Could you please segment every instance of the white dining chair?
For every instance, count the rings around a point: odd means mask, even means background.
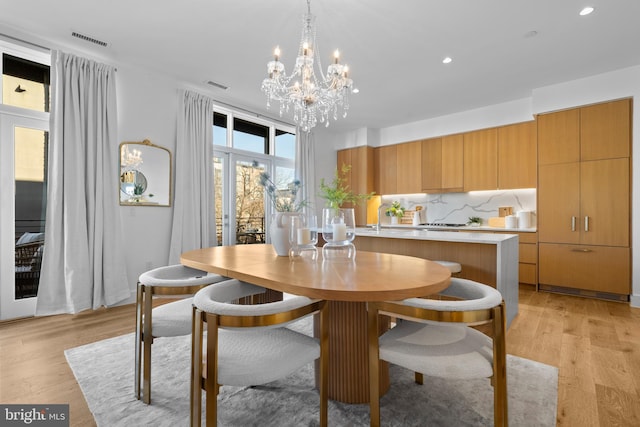
[[[367,303],[368,317],[370,394],[370,416],[371,426],[380,426],[379,360],[382,360],[414,371],[416,383],[422,384],[424,376],[461,379],[490,378],[494,389],[494,426],[508,426],[506,369],[505,318],[505,305],[500,292],[489,286],[466,279],[452,278],[450,286],[438,294],[437,299],[413,298],[397,301]],[[394,316],[403,320],[378,338],[380,314]],[[470,326],[490,324],[492,338]]]
[[[328,305],[324,301],[289,295],[283,301],[249,305],[240,305],[231,302],[265,292],[264,288],[236,280],[231,280],[200,290],[194,297],[192,344],[191,417],[191,426],[200,426],[202,414],[202,390],[205,389],[206,426],[217,426],[218,403],[217,398],[220,386],[254,386],[268,383],[284,377],[319,358],[320,426],[326,426],[328,406],[327,394],[328,384],[328,338],[326,313]],[[285,326],[305,317],[319,312],[320,330],[320,339],[289,329]],[[205,339],[204,330],[206,324],[207,330]]]
[[[135,396],[147,404],[151,403],[151,346],[155,338],[187,335],[191,333],[192,309],[192,296],[199,290],[208,285],[229,279],[220,275],[205,272],[178,264],[156,268],[143,273],[139,277],[137,288],[136,311],[135,348]],[[179,300],[153,307],[154,296],[180,298]]]

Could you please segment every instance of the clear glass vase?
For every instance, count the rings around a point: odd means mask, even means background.
[[[355,213],[353,208],[323,208],[322,229],[323,238],[326,242],[323,247],[323,256],[326,258],[338,258],[343,257],[350,258],[354,258],[356,252],[355,247],[352,243],[355,237]]]
[[[289,244],[290,242],[289,258],[295,258],[304,256],[308,256],[313,259],[317,259],[317,251],[316,247],[318,240],[317,217],[313,214],[300,214],[302,215],[290,217],[291,225],[290,223]]]

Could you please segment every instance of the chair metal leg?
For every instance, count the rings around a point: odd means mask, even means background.
[[[135,338],[135,360],[134,387],[136,399],[140,400],[141,394],[141,365],[142,361],[141,358],[142,336],[142,317],[143,291],[144,285],[138,282],[137,286],[136,305],[136,315]]]
[[[153,290],[151,286],[145,286],[143,290],[143,330],[142,334],[143,346],[143,367],[142,371],[143,375],[143,387],[142,394],[144,403],[150,404],[151,398],[151,346],[153,341],[152,324],[152,300]]]
[[[379,319],[378,310],[368,307],[367,313],[368,319],[368,340],[369,352],[368,350],[369,364],[370,406],[370,427],[380,427],[380,414],[379,361]]]
[[[329,349],[328,316],[329,304],[324,301],[320,313],[320,352],[320,387],[319,391],[320,397],[320,427],[326,427],[328,424],[328,389]]]
[[[203,335],[202,312],[194,307],[193,309],[192,332],[192,351],[190,404],[190,415],[191,421],[190,425],[193,427],[201,427],[202,410],[201,406],[202,396],[202,357]]]
[[[217,373],[218,369],[217,363],[218,329],[218,320],[216,315],[211,316],[207,315],[205,318],[207,322],[207,336],[206,345],[207,349],[206,360],[206,369],[207,371],[205,385],[206,396],[205,400],[206,404],[206,426],[213,427],[217,426],[217,405],[218,383]]]
[[[423,385],[423,374],[419,372],[414,372],[414,380],[416,384]]]
[[[494,426],[508,426],[508,404],[506,370],[506,347],[505,336],[506,332],[505,305],[503,301],[501,305],[493,309],[494,313],[494,319],[493,324],[494,328],[493,345],[493,367],[494,373],[493,377],[494,391]]]

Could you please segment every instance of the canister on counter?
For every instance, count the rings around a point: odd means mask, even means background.
[[[505,217],[513,214],[513,208],[511,207],[499,207],[498,209],[499,217]]]

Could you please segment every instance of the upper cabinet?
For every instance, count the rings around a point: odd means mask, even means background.
[[[387,194],[398,194],[397,187],[397,152],[396,145],[389,145],[387,146],[379,147],[374,150],[374,167],[376,172],[374,184],[375,192],[382,195]]]
[[[498,189],[535,188],[537,185],[537,129],[535,121],[532,121],[505,126],[498,128]]]
[[[580,108],[580,161],[630,157],[631,117],[631,99],[624,99]]]
[[[362,146],[356,148],[339,150],[337,154],[337,166],[340,173],[344,164],[352,166],[345,176],[346,183],[353,192],[357,194],[368,194],[374,191],[374,148],[366,146]],[[365,225],[368,223],[367,218],[367,207],[366,202],[354,206],[356,225]]]
[[[458,134],[429,139],[422,141],[422,191],[428,193],[463,192],[463,157],[464,153],[463,138],[463,134]]]
[[[399,194],[403,194],[418,193],[422,191],[421,167],[422,157],[422,141],[416,141],[414,142],[404,143],[396,145],[397,149],[396,153],[397,157],[396,174],[397,174],[396,191]]]
[[[497,156],[498,145],[497,140],[497,128],[493,128],[465,133],[463,137],[464,143],[464,191],[485,190],[494,190],[498,187]]]
[[[579,109],[573,109],[540,115],[537,117],[538,129],[538,163],[540,166],[544,165],[579,161],[580,151],[580,113]]]
[[[538,159],[539,165],[628,157],[630,153],[631,99],[624,99],[574,109],[545,114],[538,116]]]

